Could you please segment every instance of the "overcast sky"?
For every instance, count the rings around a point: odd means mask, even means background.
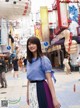
[[[51,3],[52,4],[54,0],[31,0],[32,4],[32,8],[31,6],[32,9],[31,9],[33,13],[37,12],[40,8],[40,6],[46,6],[51,7]]]

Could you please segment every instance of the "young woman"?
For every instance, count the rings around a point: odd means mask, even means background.
[[[50,61],[47,57],[42,54],[40,41],[39,40],[37,37],[30,37],[27,42],[27,80],[28,78],[27,85],[27,102],[29,106],[29,108],[60,108],[61,106],[57,99],[56,95],[55,90],[52,79],[52,67]]]

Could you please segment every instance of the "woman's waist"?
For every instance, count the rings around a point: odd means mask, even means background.
[[[29,79],[30,83],[34,83],[46,81],[44,80],[30,80]]]

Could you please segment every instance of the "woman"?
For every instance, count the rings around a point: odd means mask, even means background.
[[[23,61],[21,57],[18,61],[19,67],[21,72],[23,69]]]
[[[12,62],[12,66],[14,70],[13,76],[15,79],[16,75],[18,79],[19,76],[18,71],[18,61],[17,57],[14,57]]]
[[[52,78],[52,67],[49,59],[45,56],[43,56],[41,49],[41,45],[39,39],[36,37],[30,37],[27,42],[27,80],[28,78],[27,85],[27,102],[30,107],[28,108],[60,108],[61,105],[60,104],[57,99],[56,95],[55,90],[52,79],[51,76]]]

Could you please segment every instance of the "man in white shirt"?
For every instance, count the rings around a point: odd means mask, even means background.
[[[64,71],[67,73],[65,74],[70,74],[71,73],[71,69],[69,63],[69,56],[67,57],[65,57],[63,61],[64,67]]]

